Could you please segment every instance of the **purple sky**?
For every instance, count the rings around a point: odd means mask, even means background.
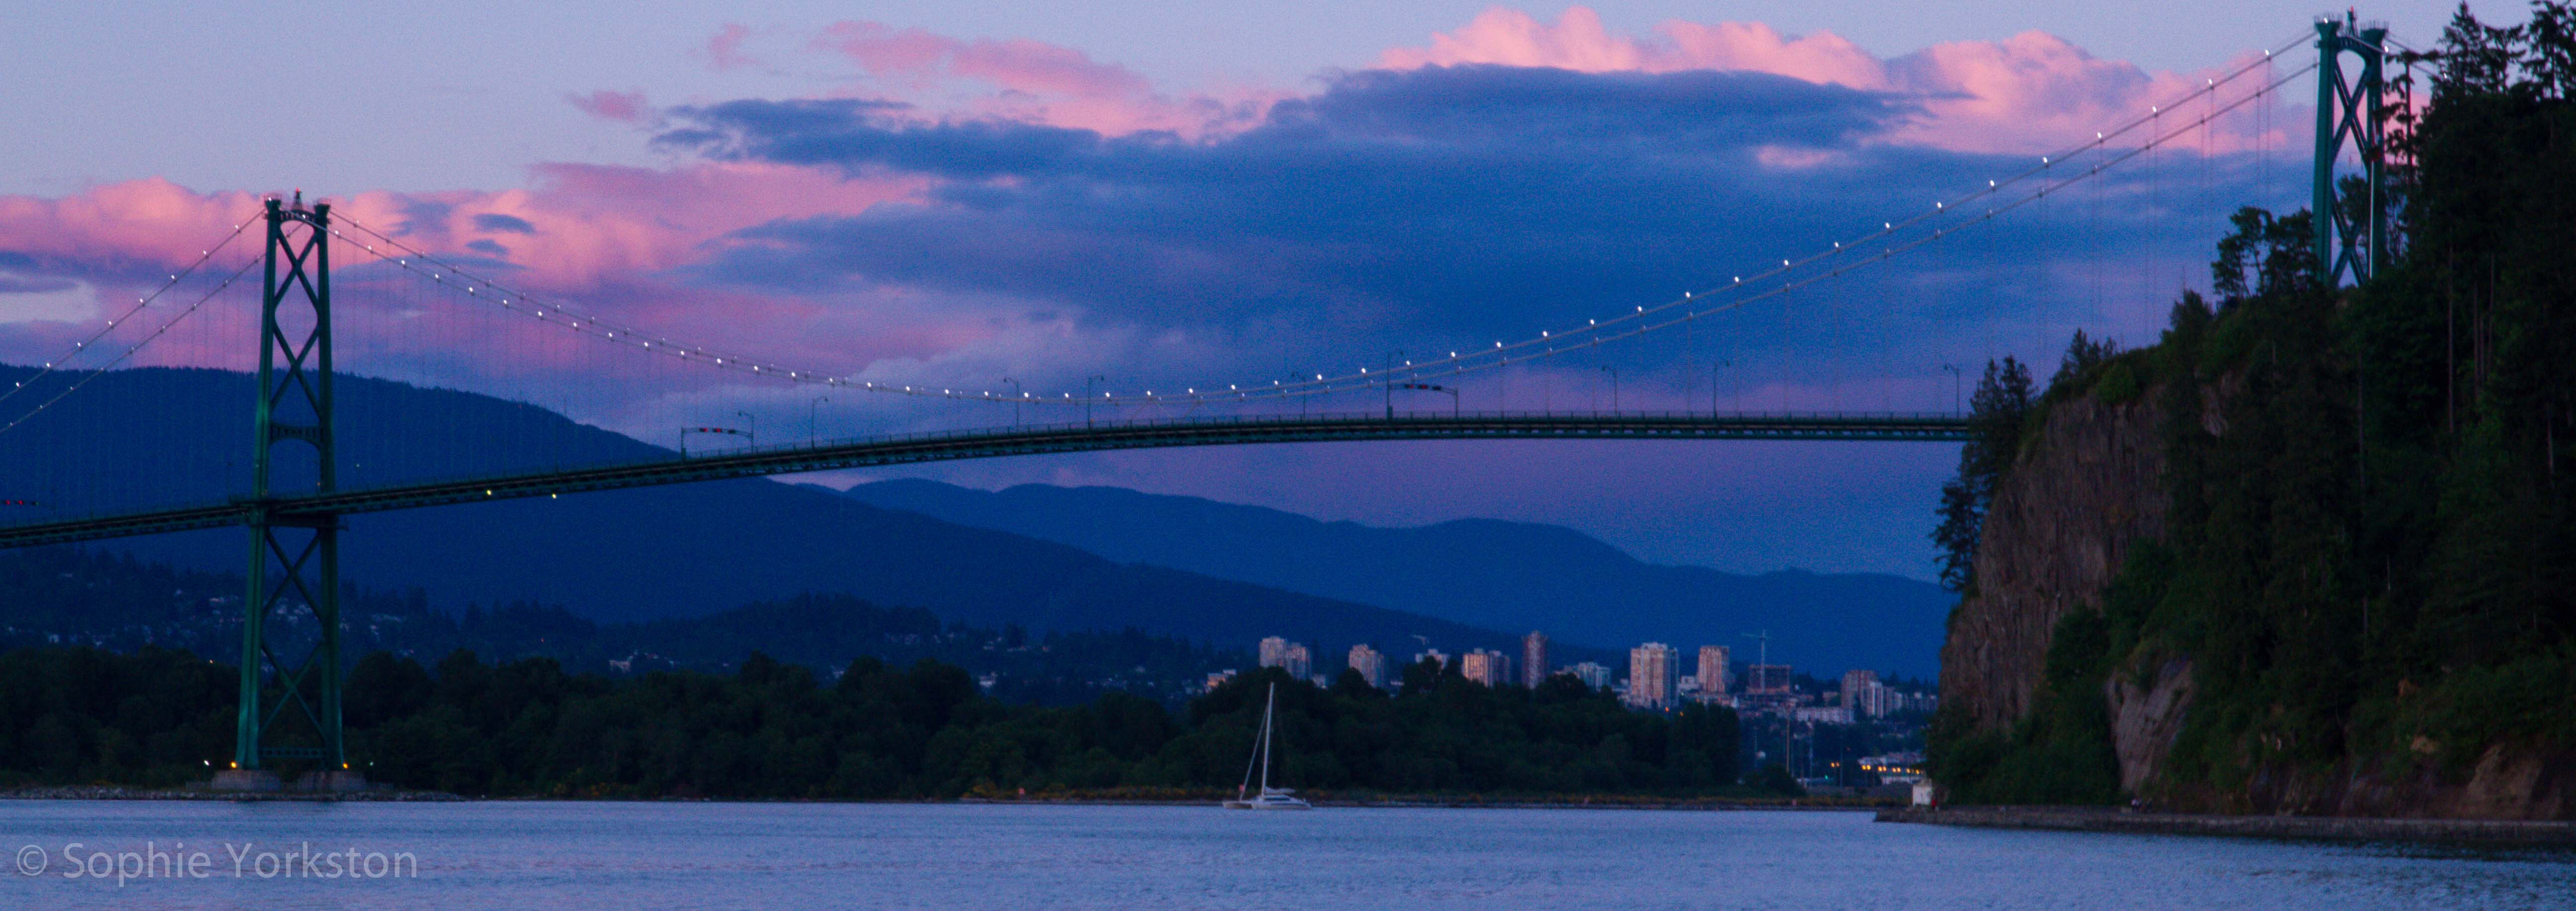
[[[866,380],[1054,393],[1101,374],[1119,392],[1330,373],[1490,344],[1658,303],[1875,230],[2200,86],[2306,29],[2307,9],[2286,3],[1866,4],[1828,1],[1795,5],[1610,3],[1587,9],[1321,3],[1267,8],[924,3],[563,6],[542,4],[326,5],[264,14],[29,8],[0,43],[0,116],[40,127],[1,134],[0,358],[44,361],[226,231],[263,193],[301,187],[367,224],[548,300],[667,335]],[[2239,203],[2298,206],[2312,82],[2301,80],[2132,166],[1879,267],[1653,336],[1463,380],[1465,407],[1556,408],[1643,407],[1946,409],[1953,365],[2016,352],[2049,367],[2074,328],[2145,342],[2175,290],[2198,284],[2223,211]],[[1571,525],[1650,559],[1749,571],[1791,567],[1930,575],[1927,517],[1955,449],[1934,445],[1424,443],[1161,451],[963,463],[905,472],[985,487],[1031,482],[1116,484],[1386,525],[1491,516]],[[620,354],[522,319],[429,335],[404,314],[473,307],[459,299],[368,294],[353,270],[346,369],[521,396],[660,443],[670,427],[753,411],[772,437],[811,418],[824,436],[994,424],[1008,411],[768,385],[672,364],[607,368]],[[2429,44],[2448,6],[2378,9],[2411,44]],[[202,333],[194,348],[163,346],[137,362],[232,362]],[[1320,407],[1369,408],[1374,397],[1343,395]]]

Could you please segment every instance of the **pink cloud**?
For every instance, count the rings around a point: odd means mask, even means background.
[[[1430,48],[1396,48],[1382,53],[1380,66],[1393,69],[1411,69],[1429,65],[1490,64],[1526,67],[1551,67],[1591,72],[1658,68],[1650,64],[1658,51],[1641,42],[1609,35],[1595,12],[1580,6],[1567,8],[1555,26],[1546,26],[1524,12],[1497,7],[1489,9],[1458,31],[1434,35]]]
[[[664,273],[711,257],[726,234],[773,220],[859,212],[886,201],[915,198],[925,185],[919,179],[850,179],[835,171],[746,163],[705,163],[672,170],[582,165],[541,165],[533,189],[428,193],[370,191],[332,200],[347,236],[334,254],[353,307],[361,307],[371,243],[383,257],[402,254],[351,227],[362,224],[423,252],[455,259],[507,259],[511,266],[477,270],[524,293],[703,343],[798,356],[805,363],[854,370],[881,356],[926,356],[971,327],[933,325],[869,334],[839,308],[789,296],[693,287]],[[245,192],[200,193],[156,177],[105,186],[63,197],[0,196],[0,248],[37,258],[30,275],[89,276],[106,299],[130,299],[158,284],[160,271],[176,271],[262,209],[262,195]],[[452,337],[376,340],[417,350],[495,350],[507,340],[563,331],[531,320],[492,317],[448,323]],[[51,358],[69,338],[95,327],[83,323],[10,324],[0,335],[0,352],[17,359]],[[259,252],[259,230],[255,225],[224,256],[226,271]],[[185,362],[186,352],[163,352],[138,359],[137,364]],[[347,346],[365,345],[359,320],[346,323]],[[561,352],[563,358],[591,358],[578,347]],[[553,350],[519,343],[522,351]]]
[[[1460,30],[1434,35],[1428,47],[1393,48],[1381,54],[1380,66],[1403,69],[1437,65],[1484,64],[1560,68],[1589,72],[1624,71],[1665,72],[1696,69],[1752,71],[1918,98],[1926,114],[1893,133],[1894,141],[1972,152],[2035,152],[2090,138],[2091,131],[2150,112],[2148,106],[2186,95],[2222,70],[2191,73],[2151,72],[2125,62],[2097,58],[2060,38],[2032,30],[2004,40],[1943,43],[1906,56],[1883,60],[1831,32],[1789,37],[1762,23],[1665,21],[1650,38],[1611,34],[1591,9],[1571,6],[1552,26],[1512,8],[1490,8]],[[2252,147],[2250,116],[2222,118],[2212,150],[2221,151]],[[2183,117],[2197,113],[2197,104],[2184,107]]]
[[[847,57],[881,91],[891,91],[926,108],[977,117],[994,117],[1094,130],[1113,136],[1156,129],[1196,138],[1255,123],[1272,102],[1293,94],[1284,91],[1244,88],[1211,91],[1176,97],[1158,92],[1151,81],[1124,66],[1096,61],[1080,50],[1029,39],[960,39],[913,28],[899,29],[877,22],[851,21],[829,25],[814,46]]]
[[[850,179],[836,171],[756,163],[700,163],[672,170],[600,165],[551,164],[535,167],[535,188],[493,192],[471,191],[425,194],[361,193],[343,205],[345,213],[380,231],[402,230],[405,241],[433,253],[464,254],[466,244],[488,238],[508,247],[510,261],[522,269],[512,280],[534,291],[574,292],[637,275],[688,265],[708,255],[710,243],[737,230],[776,220],[859,212],[880,203],[915,197],[928,183],[916,177]],[[496,215],[528,228],[494,229],[477,222]]]
[[[1868,89],[1884,86],[1884,68],[1876,58],[1844,38],[1825,32],[1796,37],[1785,36],[1763,23],[1728,23],[1706,24],[1672,21],[1661,28],[1679,58],[1699,64],[1696,68],[1746,70],[1773,73],[1812,82]]]
[[[728,70],[755,64],[756,60],[743,52],[743,46],[752,34],[747,26],[737,23],[728,23],[721,27],[717,33],[710,38],[699,54],[713,70]]]
[[[196,260],[209,246],[261,211],[259,194],[238,191],[200,194],[158,177],[107,185],[67,197],[0,196],[0,247],[23,253],[86,263],[140,262],[159,267],[179,266]]]
[[[657,115],[640,91],[619,92],[599,89],[586,95],[569,95],[568,100],[575,108],[601,119],[640,125],[653,119]]]
[[[1027,39],[964,41],[915,28],[899,30],[877,22],[841,22],[828,27],[820,42],[852,60],[871,75],[908,77],[925,81],[956,77],[980,80],[1007,90],[1044,94],[1101,97],[1124,97],[1148,94],[1153,89],[1149,81],[1122,66],[1097,62],[1079,50]]]

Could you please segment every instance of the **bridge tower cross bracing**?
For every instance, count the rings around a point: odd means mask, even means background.
[[[312,494],[336,490],[328,203],[304,206],[299,192],[293,204],[267,200],[265,272],[260,321],[261,352],[254,412],[252,491],[245,514],[250,533],[235,752],[233,786],[251,788],[274,787],[274,776],[263,772],[269,759],[310,759],[320,763],[318,780],[334,784],[351,781],[342,733],[338,545],[339,516],[276,512],[278,484],[309,481]],[[315,625],[312,643],[300,660],[289,661],[301,641],[286,641],[270,623],[307,610]],[[308,725],[319,746],[285,746],[275,742],[299,720]],[[294,445],[310,449],[309,470]],[[300,236],[289,236],[294,224],[306,226]]]
[[[2316,23],[2319,77],[2313,184],[2314,251],[2320,283],[2332,287],[2348,276],[2356,283],[2368,281],[2388,256],[2387,198],[2384,187],[2386,144],[2382,114],[2385,25],[2359,23],[2350,12],[2343,19],[2325,18]],[[2353,148],[2361,164],[2360,199],[2350,199],[2335,169],[2345,147]],[[2352,68],[2346,69],[2346,55],[2353,58]]]

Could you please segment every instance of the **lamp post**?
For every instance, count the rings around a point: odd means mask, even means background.
[[[1395,360],[1405,354],[1400,348],[1390,352],[1387,358],[1385,372],[1381,375],[1380,384],[1384,390],[1386,418],[1391,421],[1393,417],[1392,410],[1392,394],[1393,388],[1392,370]]]
[[[1960,412],[1962,406],[1961,395],[1961,369],[1957,364],[1945,363],[1941,366],[1953,375],[1954,383],[1954,415]]]
[[[1598,368],[1610,376],[1611,389],[1613,396],[1613,405],[1612,412],[1615,416],[1619,411],[1619,395],[1618,385],[1619,381],[1618,372],[1615,366],[1609,366],[1605,365]]]
[[[756,416],[746,411],[736,411],[737,416],[745,417],[746,423],[746,439],[752,446],[757,447],[756,426]]]
[[[817,422],[817,415],[819,404],[827,402],[829,398],[817,396],[809,402],[809,448],[815,445],[818,441]]]

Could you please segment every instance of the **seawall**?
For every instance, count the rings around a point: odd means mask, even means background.
[[[2349,842],[2394,841],[2425,843],[2576,849],[2576,821],[2491,820],[2177,814],[2066,807],[1909,807],[1879,811],[1876,821],[1990,828],[2291,839]]]

